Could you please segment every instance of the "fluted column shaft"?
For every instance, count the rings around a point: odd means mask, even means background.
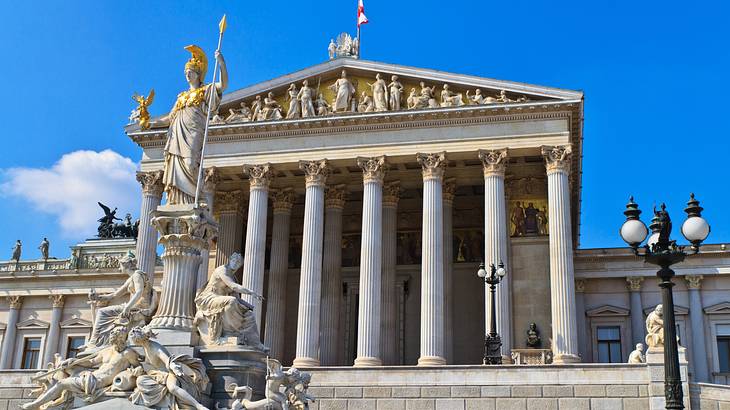
[[[398,181],[389,183],[384,186],[383,199],[382,273],[381,347],[383,363],[387,365],[394,365],[399,364],[398,349],[398,307],[396,281],[397,243],[397,209],[400,192],[400,185]]]
[[[342,262],[342,218],[346,195],[345,186],[328,187],[325,197],[325,210],[322,292],[320,353],[322,366],[331,366],[339,364],[339,352],[341,344],[341,339],[339,329],[340,325],[342,290],[341,266]]]
[[[363,194],[362,226],[360,266],[358,325],[357,356],[354,362],[354,367],[371,366],[378,366],[382,364],[380,353],[381,299],[382,286],[381,282],[382,266],[382,192],[385,167],[385,156],[369,158],[357,158],[358,164],[363,170],[364,189]]]
[[[454,281],[453,274],[453,202],[455,195],[456,186],[453,179],[447,179],[443,186],[443,220],[444,278],[444,317],[445,357],[448,364],[453,364],[453,358],[454,332],[453,325],[454,300],[453,285]]]
[[[575,313],[575,303],[573,251],[570,204],[570,187],[569,176],[571,147],[567,146],[542,147],[542,153],[545,158],[548,182],[549,233],[551,301],[552,332],[554,363],[571,363],[580,361],[577,339],[577,327]]]
[[[220,173],[216,167],[210,167],[205,169],[204,174],[203,197],[208,210],[210,214],[214,214],[215,210],[215,192],[217,184],[220,182]],[[196,291],[205,286],[208,278],[210,249],[211,243],[208,248],[201,251],[201,261],[196,282]]]
[[[8,296],[9,306],[8,319],[3,339],[2,348],[0,351],[0,369],[11,369],[14,354],[16,334],[17,334],[17,325],[19,317],[19,313],[22,305],[22,296]]]
[[[320,366],[319,353],[322,265],[324,216],[324,190],[329,169],[327,160],[319,161],[300,161],[300,167],[305,173],[306,188],[301,269],[298,312],[296,356],[292,365],[298,367]]]
[[[644,279],[641,277],[626,277],[627,284],[630,295],[630,315],[632,334],[632,339],[634,344],[639,343],[644,343],[644,338],[645,326],[643,314],[643,309],[641,295],[641,285]]]
[[[142,186],[142,200],[140,209],[139,224],[136,248],[136,254],[138,262],[138,268],[148,274],[150,278],[154,278],[154,274],[157,256],[156,252],[158,235],[156,229],[151,223],[151,212],[155,210],[160,205],[164,186],[162,182],[163,171],[153,171],[149,172],[137,172],[136,178]]]
[[[291,190],[277,191],[273,196],[273,212],[272,235],[267,300],[267,309],[264,344],[270,349],[270,356],[278,358],[283,358],[286,309],[286,292],[288,273],[289,240],[291,211],[295,195]]]
[[[704,313],[701,292],[701,285],[702,275],[689,275],[684,277],[687,282],[689,297],[689,309],[691,325],[692,344],[693,348],[691,349],[694,371],[694,382],[710,382],[710,375],[708,367],[708,358],[706,346],[704,320]]]
[[[241,283],[243,287],[252,291],[259,295],[263,293],[267,225],[268,191],[273,172],[269,164],[262,165],[250,165],[244,166],[244,173],[249,177],[250,187],[247,228],[244,260]],[[253,295],[241,294],[242,299],[253,305],[257,324],[261,329],[262,307],[262,301]]]
[[[423,184],[422,260],[421,301],[421,325],[419,366],[446,365],[444,346],[444,294],[443,229],[442,182],[446,163],[445,152],[432,154],[418,154],[417,159],[422,166]]]
[[[242,234],[244,225],[243,208],[244,201],[242,192],[238,190],[232,191],[220,191],[216,193],[214,201],[215,207],[215,212],[220,226],[216,241],[216,255],[214,268],[220,266],[227,264],[230,256],[235,252],[241,252]]]
[[[577,339],[579,344],[579,356],[585,360],[589,358],[590,347],[588,346],[585,301],[584,291],[585,289],[585,280],[575,280],[576,304],[576,322],[578,335]]]
[[[51,319],[45,346],[43,358],[41,365],[45,365],[53,360],[55,353],[58,353],[58,347],[60,335],[60,323],[62,315],[64,303],[64,299],[63,295],[50,295],[49,297],[52,301]]]
[[[504,181],[508,152],[506,148],[498,150],[480,150],[478,154],[483,166],[484,179],[485,217],[485,264],[492,264],[497,265],[501,262],[505,263],[508,273],[496,289],[496,310],[497,330],[502,342],[501,352],[504,360],[511,361],[512,338],[511,299],[511,281],[510,266],[508,262],[508,236]],[[491,315],[491,308],[490,303],[485,303],[485,332],[489,332],[489,322]],[[489,288],[485,286],[485,300],[491,300]]]

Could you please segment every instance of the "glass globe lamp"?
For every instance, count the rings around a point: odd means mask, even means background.
[[[487,277],[487,273],[485,269],[484,263],[480,263],[478,272],[477,273],[478,277],[483,278]]]
[[[701,211],[704,209],[699,205],[699,201],[695,199],[694,194],[691,194],[685,210],[688,216],[687,220],[681,225],[681,231],[684,237],[692,244],[695,249],[699,247],[702,242],[707,238],[710,232],[710,227],[704,218],[701,217]]]
[[[646,238],[648,234],[648,230],[645,224],[640,219],[627,219],[621,227],[620,230],[620,236],[628,245],[634,248],[638,247]]]

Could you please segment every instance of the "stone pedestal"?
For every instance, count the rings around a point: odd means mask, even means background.
[[[211,384],[210,399],[217,404],[216,408],[230,407],[233,399],[226,387],[233,383],[239,386],[250,386],[253,390],[253,400],[264,398],[266,370],[267,372],[266,354],[258,350],[250,349],[243,346],[217,346],[201,348],[198,355],[202,360],[206,368]]]
[[[160,233],[159,241],[165,248],[162,257],[164,268],[162,290],[157,311],[149,325],[158,335],[157,340],[165,346],[189,346],[193,343],[192,332],[194,313],[193,303],[202,250],[207,249],[210,238],[217,231],[217,225],[206,210],[190,205],[165,205],[152,212],[152,223]]]
[[[649,405],[650,410],[665,410],[664,369],[664,352],[663,347],[655,347],[647,349],[646,356],[646,362],[650,380],[649,383]],[[690,396],[688,378],[688,364],[686,358],[686,349],[680,346],[678,347],[680,370],[680,375],[682,383],[683,401],[686,410],[690,408]]]

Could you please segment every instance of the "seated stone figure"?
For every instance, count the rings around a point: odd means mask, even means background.
[[[645,363],[645,356],[643,352],[645,346],[641,343],[637,343],[635,347],[635,350],[631,352],[628,359],[628,363],[632,364],[636,364]]]
[[[235,294],[243,294],[252,295],[262,301],[263,297],[243,287],[236,282],[233,275],[242,265],[242,256],[235,252],[230,258],[227,264],[216,268],[207,283],[198,293],[195,299],[197,310],[194,323],[205,345],[235,344],[244,345],[263,351],[267,350],[261,342],[252,305]],[[230,338],[236,338],[235,342],[231,343],[226,340]]]
[[[110,330],[107,336],[108,344],[89,354],[78,358],[63,360],[58,366],[40,377],[50,376],[54,373],[63,371],[73,375],[59,380],[42,393],[36,400],[22,405],[21,409],[38,409],[47,403],[53,403],[65,394],[70,394],[88,403],[94,403],[111,386],[115,377],[129,368],[135,368],[135,372],[142,374],[142,369],[139,365],[139,358],[137,353],[127,345],[128,329],[124,326],[118,326]]]
[[[277,360],[269,359],[267,363],[268,370],[266,378],[266,384],[265,397],[258,400],[252,400],[253,390],[248,386],[238,386],[234,383],[228,384],[227,389],[236,400],[232,404],[231,410],[253,410],[257,409],[266,410],[304,410],[309,408],[309,403],[316,400],[307,392],[311,379],[311,374],[300,371],[293,367],[284,372],[281,365]]]
[[[655,347],[664,347],[664,333],[663,310],[662,304],[658,304],[652,312],[647,316],[646,325],[647,334],[645,340],[647,344],[650,348]]]
[[[137,269],[137,261],[133,253],[130,252],[119,260],[120,271],[130,276],[122,286],[112,293],[101,295],[97,295],[93,290],[89,295],[90,301],[109,301],[119,296],[129,294],[129,300],[125,303],[102,308],[97,311],[93,328],[89,341],[86,346],[87,349],[105,345],[111,329],[115,327],[119,318],[123,318],[129,326],[142,326],[148,323],[156,308],[156,294],[153,289],[153,284],[147,273]]]
[[[526,345],[530,348],[541,348],[541,339],[535,323],[530,323],[527,333]]]

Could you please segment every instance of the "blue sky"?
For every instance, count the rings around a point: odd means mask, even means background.
[[[363,55],[365,59],[585,91],[585,110],[581,247],[622,246],[617,234],[628,194],[634,194],[647,215],[654,202],[666,201],[675,221],[684,220],[682,210],[691,190],[701,201],[713,229],[709,243],[730,243],[729,176],[730,133],[725,99],[729,93],[730,54],[727,18],[730,7],[720,2],[584,2],[400,1],[364,0],[370,24],[363,26]],[[215,46],[218,20],[224,12],[230,17],[223,48],[230,73],[230,91],[326,60],[328,40],[343,31],[354,32],[356,1],[209,2],[196,1],[122,2],[83,1],[65,2],[13,2],[5,5],[0,32],[4,49],[0,77],[6,79],[0,111],[5,114],[2,136],[4,147],[0,172],[2,228],[0,232],[0,259],[9,258],[14,239],[22,239],[27,247],[23,257],[34,258],[43,235],[52,241],[51,255],[68,256],[67,246],[88,237],[100,212],[94,202],[101,199],[137,215],[140,195],[136,183],[130,179],[141,152],[122,132],[133,103],[130,94],[155,88],[157,95],[151,113],[159,115],[170,107],[176,94],[185,87],[181,68],[189,55],[181,47],[195,42],[211,53]]]

